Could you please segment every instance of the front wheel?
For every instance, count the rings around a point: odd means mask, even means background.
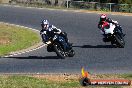
[[[118,34],[116,34],[115,37],[117,43],[117,47],[122,48],[124,48],[125,44],[124,38],[121,34],[121,36]]]
[[[54,44],[54,49],[57,55],[58,56],[63,59],[64,59],[66,55],[65,54],[65,53],[62,48],[60,44],[59,43],[55,43],[57,44]]]

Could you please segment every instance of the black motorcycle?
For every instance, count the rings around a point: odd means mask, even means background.
[[[56,52],[57,56],[63,59],[66,57],[73,57],[75,54],[74,50],[72,49],[72,45],[67,42],[66,42],[65,38],[61,35],[59,34],[55,34],[53,38],[50,39],[50,42],[52,43],[48,44],[47,49],[48,52]]]

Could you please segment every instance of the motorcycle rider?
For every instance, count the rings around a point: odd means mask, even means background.
[[[108,19],[106,14],[101,14],[99,23],[98,24],[98,28],[101,29],[102,32],[104,37],[103,40],[105,43],[107,40],[107,38],[104,31],[103,30],[103,23],[106,22],[114,24],[120,31],[120,32],[124,37],[125,35],[124,33],[123,35],[122,28],[118,23],[118,22],[113,20],[109,18]]]
[[[52,25],[47,21],[49,20],[44,20],[46,19],[42,20],[41,24],[42,30],[41,28],[40,34],[42,38],[43,43],[47,44],[51,43],[49,41],[49,39],[54,37],[54,34],[59,34],[65,38],[66,42],[70,44],[68,41],[69,41],[67,37],[67,34],[66,33],[61,31],[61,30],[57,28],[53,25]]]

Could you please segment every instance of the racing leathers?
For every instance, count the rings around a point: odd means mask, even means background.
[[[105,21],[106,22],[114,24],[116,27],[117,28],[118,28],[120,32],[124,37],[125,35],[124,33],[123,35],[122,28],[118,23],[118,22],[113,20],[109,18],[108,17]],[[104,21],[99,21],[98,26],[99,30],[100,28],[103,35],[104,36],[103,41],[107,41],[107,40],[104,30],[102,29],[103,27],[103,23]]]
[[[54,34],[59,34],[65,38],[66,42],[68,42],[67,34],[66,33],[61,31],[61,30],[57,28],[53,25],[49,25],[49,27],[45,29],[43,27],[42,30],[41,29],[40,34],[42,38],[43,43],[48,44],[49,40],[54,37]]]

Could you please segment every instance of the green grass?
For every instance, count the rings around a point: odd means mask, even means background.
[[[53,81],[43,78],[43,79],[27,76],[0,76],[0,88],[85,88],[83,87],[81,86],[78,80],[73,80],[63,81],[65,82],[61,81],[55,81],[51,80]],[[122,88],[124,87],[118,86],[87,86],[86,88]]]
[[[132,74],[130,73],[128,74],[120,74],[119,76],[126,79],[132,79]]]
[[[71,88],[75,87],[73,88],[81,86],[78,84],[80,83],[73,81],[75,82],[68,82],[62,83],[64,82],[59,83],[61,82],[56,82],[44,79],[40,79],[26,76],[11,76],[7,77],[0,77],[0,88]]]
[[[0,76],[0,88],[131,88],[131,86],[117,86],[115,85],[111,86],[109,85],[103,86],[99,85],[101,86],[96,86],[94,85],[90,86],[82,87],[79,81],[79,77],[78,79],[76,78],[72,79],[74,78],[70,78],[67,80],[65,80],[63,82],[62,78],[64,78],[63,75],[61,79],[61,75],[60,77],[61,81],[59,79],[55,80],[57,79],[54,79],[54,74],[53,77],[52,81],[50,77],[50,81],[48,78],[43,78],[39,77],[39,78],[32,76],[28,75],[30,76],[14,75],[3,75],[5,76]],[[126,78],[131,78],[131,76],[132,74],[117,74],[115,75],[111,75],[114,77],[124,78],[128,77]],[[108,76],[106,75],[102,77]],[[53,76],[48,76],[51,77]],[[99,79],[101,78],[96,78]]]
[[[7,25],[3,24],[0,24],[0,56],[8,54],[13,51],[15,51],[27,48],[31,46],[36,44],[36,43],[40,42],[40,38],[37,33],[32,31],[32,30],[27,29],[14,26]]]

